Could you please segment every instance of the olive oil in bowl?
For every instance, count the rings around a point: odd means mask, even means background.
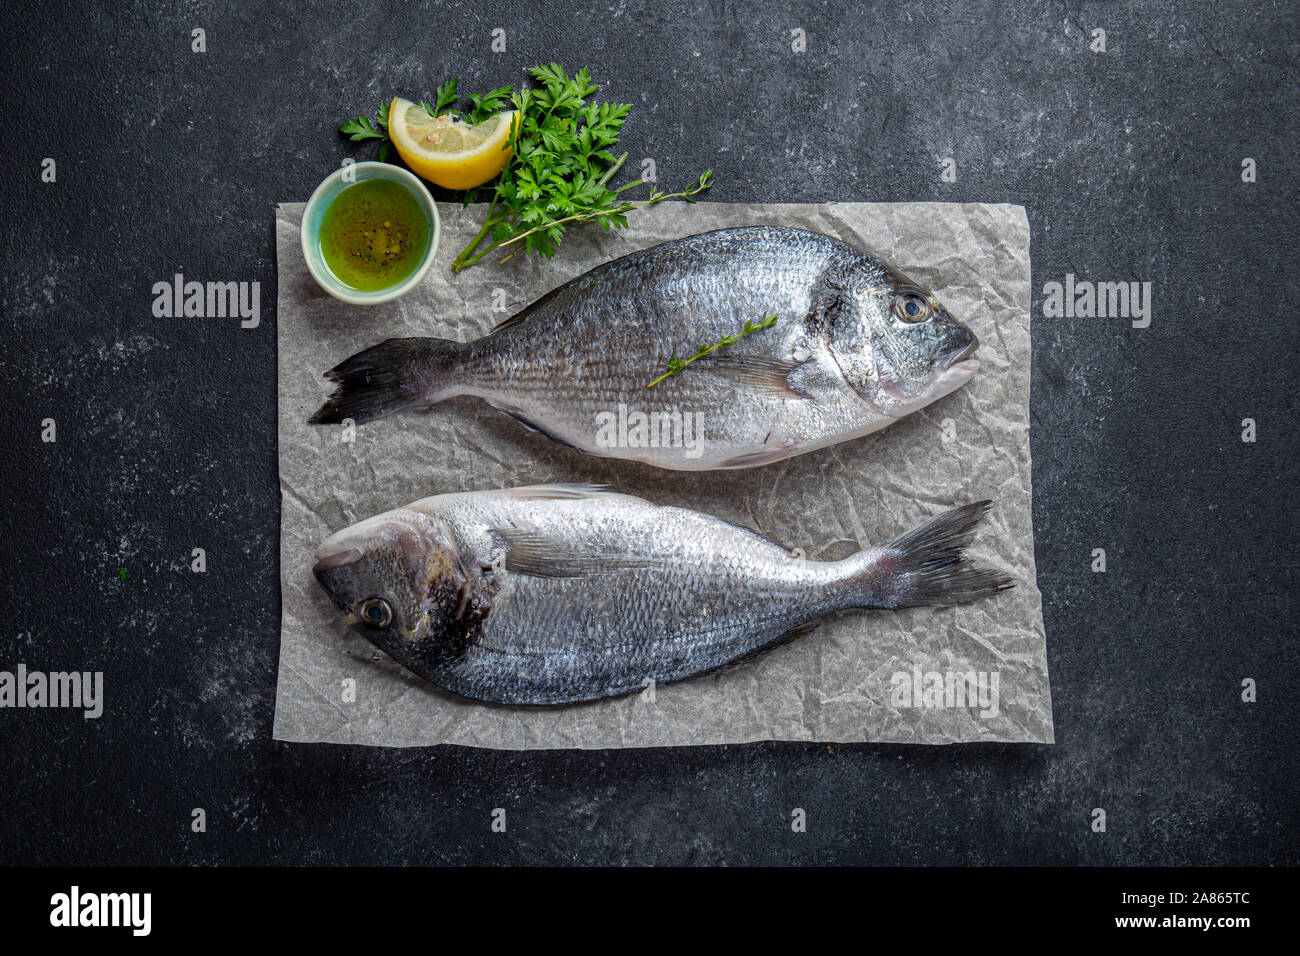
[[[401,183],[384,179],[366,179],[349,185],[338,194],[326,209],[320,223],[320,250],[325,263],[337,279],[351,288],[366,292],[383,290],[400,284],[419,267],[429,246],[430,226],[425,212],[417,198]]]

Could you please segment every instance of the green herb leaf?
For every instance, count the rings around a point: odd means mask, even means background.
[[[434,107],[430,112],[435,117],[441,115],[456,103],[459,98],[458,88],[459,78],[453,78],[439,86],[436,92],[436,101]]]
[[[513,85],[506,85],[479,96],[471,94],[468,98],[471,104],[471,109],[467,118],[468,122],[475,125],[489,118],[507,107],[513,90]]]
[[[387,134],[376,129],[368,116],[362,115],[353,120],[345,121],[339,128],[339,132],[349,136],[352,141],[361,141],[369,139],[387,139]]]

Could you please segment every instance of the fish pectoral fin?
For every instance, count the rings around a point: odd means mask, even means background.
[[[603,484],[563,483],[547,483],[502,490],[502,496],[519,499],[584,499],[612,493],[607,491],[608,486]]]
[[[794,373],[807,364],[779,359],[764,358],[759,356],[740,356],[718,353],[701,360],[698,364],[700,370],[742,382],[777,396],[794,399],[807,399],[812,397]]]
[[[490,533],[505,550],[505,570],[537,577],[578,577],[652,566],[655,562],[644,557],[578,550],[569,542],[561,541],[543,532],[529,529],[509,528],[491,529]]]

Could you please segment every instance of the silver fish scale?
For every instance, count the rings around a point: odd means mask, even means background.
[[[743,455],[770,454],[774,460],[870,432],[890,422],[849,387],[822,339],[810,338],[804,326],[817,286],[833,263],[854,262],[868,275],[883,274],[883,267],[838,240],[801,230],[755,226],[709,233],[663,244],[598,267],[532,304],[515,323],[464,347],[454,379],[439,397],[471,393],[503,407],[554,437],[591,453],[692,470],[721,467]],[[667,370],[671,356],[691,357],[698,346],[714,343],[766,313],[777,313],[778,323],[718,352],[732,362],[749,358],[807,365],[801,380],[808,394],[801,397],[712,369],[712,356],[648,389],[647,384]],[[696,456],[685,447],[598,447],[597,416],[639,412],[696,415],[702,432]]]
[[[719,519],[618,494],[594,493],[576,500],[538,499],[491,492],[437,496],[410,507],[438,516],[452,528],[463,555],[485,566],[500,562],[500,547],[491,532],[504,528],[539,534],[553,543],[557,566],[567,554],[605,556],[612,564],[635,558],[644,565],[561,578],[499,571],[489,613],[464,655],[424,676],[463,696],[509,703],[563,703],[619,694],[638,689],[648,680],[665,682],[706,672],[756,652],[800,624],[843,605],[843,572],[836,565],[798,560],[772,541]]]

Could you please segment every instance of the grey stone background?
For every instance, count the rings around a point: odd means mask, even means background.
[[[4,597],[0,668],[103,670],[107,710],[97,722],[66,711],[0,710],[0,863],[921,863],[1296,864],[1296,454],[1297,12],[1292,2],[743,4],[321,3],[273,12],[248,3],[54,4],[2,13],[0,85],[5,125],[3,272]],[[274,203],[302,199],[345,154],[369,159],[374,148],[346,144],[334,127],[394,93],[425,94],[453,74],[471,91],[520,80],[528,64],[589,65],[608,98],[636,104],[622,143],[635,157],[654,156],[662,184],[682,184],[713,165],[716,201],[942,200],[1024,203],[1033,235],[1035,314],[1032,400],[1036,546],[1059,744],[955,747],[758,745],[648,751],[515,753],[446,748],[400,751],[272,742],[278,623]],[[1042,284],[1065,276],[1154,282],[1155,318],[1143,331],[1120,319],[1041,319]],[[245,331],[232,319],[154,319],[151,286],[179,271],[193,279],[261,282],[262,325]],[[508,809],[508,835],[489,832],[492,808]],[[188,571],[192,547],[207,548],[208,573]],[[57,419],[58,443],[39,441],[41,419]],[[807,810],[808,833],[790,832],[791,808]],[[489,52],[491,29],[507,30],[507,53]],[[1107,809],[1107,833],[1089,831],[1092,808]],[[192,808],[207,810],[208,833],[190,832]],[[1242,704],[1240,682],[1258,680],[1259,702]],[[57,159],[57,183],[40,182],[42,158]],[[1258,161],[1258,183],[1240,181],[1242,158]],[[791,53],[790,29],[807,31],[807,53]],[[940,181],[939,160],[957,160],[957,182]],[[1090,572],[1095,547],[1107,549],[1109,572]],[[1245,417],[1258,421],[1259,441],[1239,441]],[[1088,50],[1096,27],[1107,30],[1107,53]],[[206,30],[207,53],[190,52],[193,28]]]

